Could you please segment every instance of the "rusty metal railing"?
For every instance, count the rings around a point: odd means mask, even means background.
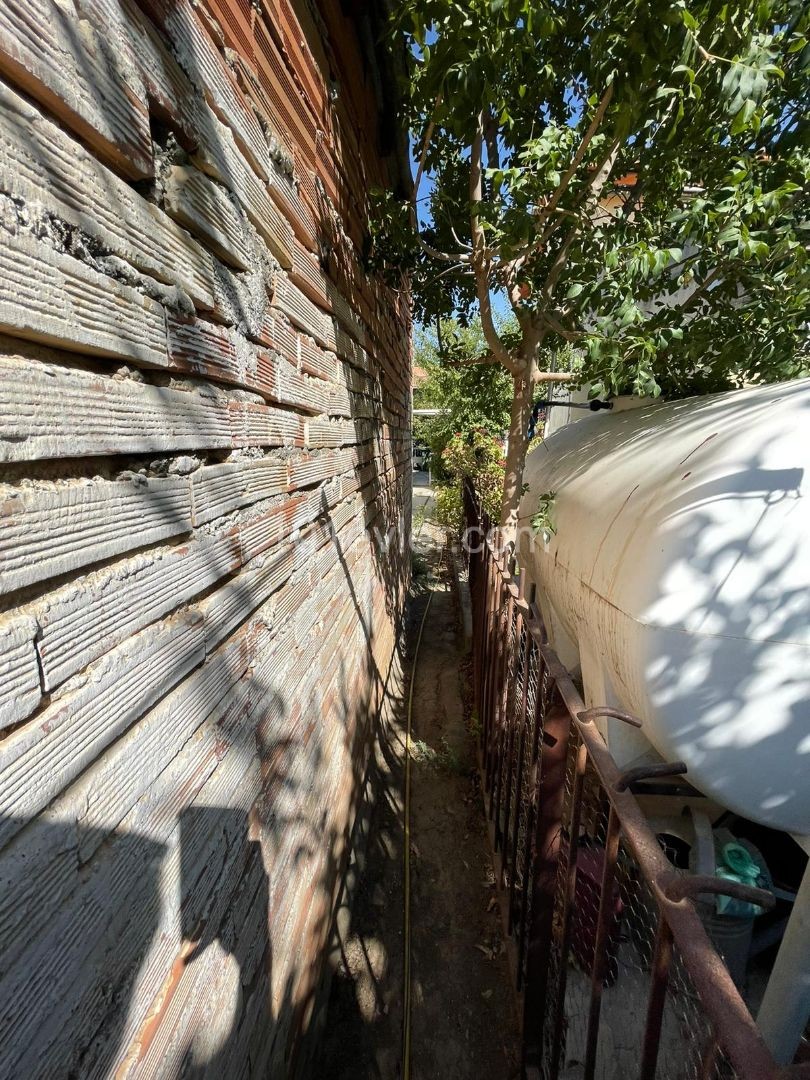
[[[539,611],[526,595],[522,575],[480,511],[471,487],[465,488],[466,546],[473,611],[474,696],[480,731],[481,766],[518,989],[522,998],[524,1075],[545,1080],[631,1080],[709,1080],[732,1077],[742,1080],[768,1080],[807,1075],[802,1067],[781,1071],[775,1064],[726,967],[708,937],[692,899],[718,889],[768,907],[772,896],[717,879],[692,878],[671,866],[628,785],[644,780],[644,770],[622,776],[594,722],[606,713],[635,725],[639,721],[613,709],[587,709],[577,689],[548,642]],[[653,768],[649,775],[684,773],[683,762]]]

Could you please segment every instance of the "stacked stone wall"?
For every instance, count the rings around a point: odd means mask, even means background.
[[[383,101],[366,25],[337,4],[254,0],[4,0],[0,13],[0,1077],[283,1076],[295,1071],[297,1048],[308,1025],[369,752],[391,669],[408,572],[410,356],[408,302],[364,269],[368,191],[394,183],[395,163],[378,150]]]

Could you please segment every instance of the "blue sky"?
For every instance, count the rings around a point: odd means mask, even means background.
[[[429,198],[433,188],[433,179],[423,171],[417,194],[417,216],[420,227],[429,227],[432,223],[432,217],[430,213]],[[511,311],[511,307],[505,294],[501,291],[491,291],[492,308],[497,319],[505,318]],[[411,138],[411,177],[415,179],[421,146],[416,146]]]

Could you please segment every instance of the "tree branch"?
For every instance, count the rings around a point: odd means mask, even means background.
[[[636,175],[636,181],[627,197],[622,203],[621,216],[624,221],[628,220],[635,209],[641,197],[643,189],[643,182],[640,170]]]
[[[699,41],[694,31],[687,29],[687,31],[692,38],[699,53],[706,63],[715,63],[719,62],[731,65],[736,65],[754,71],[759,70],[753,66],[735,58],[728,58],[708,51]]]
[[[589,145],[599,129],[613,95],[613,83],[611,83],[604,92],[591,121],[582,139],[569,167],[563,175],[556,189],[548,202],[542,209],[539,216],[539,223],[545,220],[556,208],[559,201],[565,193],[569,185],[584,157]]]
[[[497,143],[497,124],[490,108],[487,113],[487,118],[484,130],[484,135],[487,151],[487,165],[489,169],[500,169],[500,156]],[[500,192],[495,190],[494,185],[490,183],[490,196],[493,202],[501,203],[501,198]]]
[[[457,369],[471,367],[481,365],[492,365],[502,366],[500,360],[490,352],[484,353],[474,357],[458,358],[454,358],[449,355],[443,343],[440,327],[440,321],[437,319],[437,336],[441,346],[439,354],[442,361],[447,367]]]
[[[438,273],[427,282],[427,286],[431,286],[447,275],[455,272],[462,271],[466,275],[473,273],[468,264],[456,263],[447,267]]]
[[[460,247],[464,248],[465,250],[472,251],[472,246],[466,243],[460,239],[456,232],[455,228],[451,225],[450,227],[452,235]]]
[[[560,382],[570,382],[574,377],[572,373],[550,370],[542,371],[538,369],[537,362],[547,331],[545,327],[535,324],[532,331],[532,346],[531,350],[532,356],[529,373],[529,381],[533,386],[539,383]]]
[[[487,148],[487,164],[490,169],[498,169],[500,166],[500,155],[497,143],[497,124],[490,108],[488,112],[486,125],[484,131],[484,135]]]
[[[694,306],[696,301],[705,295],[708,288],[722,274],[722,267],[717,266],[711,271],[707,275],[698,287],[679,305],[674,310],[684,313]]]
[[[574,210],[558,210],[558,203],[568,188],[590,144],[601,124],[613,95],[613,84],[611,83],[604,92],[591,121],[569,166],[549,200],[537,213],[537,223],[538,229],[546,223],[539,236],[513,256],[507,266],[508,272],[514,273],[533,252],[540,250],[550,237],[559,227],[564,216],[577,216]],[[559,215],[555,220],[547,221],[555,212]]]
[[[492,353],[503,366],[514,375],[520,375],[520,368],[507,351],[496,329],[493,318],[489,290],[489,261],[486,249],[485,237],[478,213],[478,207],[482,201],[483,187],[482,153],[483,143],[483,112],[478,117],[476,132],[471,146],[469,195],[470,195],[470,221],[473,244],[472,261],[483,333]]]
[[[532,382],[536,383],[553,382],[569,382],[574,378],[573,374],[568,372],[540,371],[533,372]]]
[[[427,242],[420,234],[417,226],[416,231],[416,237],[419,244],[426,254],[440,261],[465,265],[471,262],[470,256],[466,253],[462,252],[456,253],[449,253],[438,250]]]
[[[476,357],[467,359],[457,362],[455,366],[462,367],[468,367],[478,365],[500,365],[501,361],[492,353],[486,353]]]
[[[587,186],[586,190],[588,202],[592,211],[598,204],[599,198],[612,170],[620,145],[618,141],[614,141]],[[550,270],[543,288],[543,294],[547,301],[551,299],[566,262],[569,249],[579,230],[579,221],[572,226],[562,245]]]
[[[542,249],[555,231],[560,227],[566,217],[574,218],[579,224],[581,216],[573,210],[565,209],[558,209],[554,212],[557,216],[547,224],[544,230],[528,245],[522,249],[507,263],[505,267],[508,279],[513,280],[531,254]]]
[[[569,232],[561,246],[546,278],[542,293],[546,301],[550,301],[566,263],[569,249],[578,232],[578,226],[574,225]]]
[[[430,120],[427,126],[422,146],[416,175],[414,180],[413,193],[414,202],[416,201],[418,190],[421,180],[423,174],[427,151],[435,128],[435,116],[442,100],[442,96],[440,92],[436,98]]]
[[[543,311],[542,315],[551,330],[560,337],[567,341],[576,341],[588,336],[585,331],[578,331],[565,328],[560,321],[556,312],[549,309]]]
[[[417,240],[422,250],[431,257],[445,262],[466,264],[470,262],[469,255],[463,252],[455,254],[440,251],[425,241],[419,230],[417,206],[419,186],[423,175],[427,152],[435,127],[435,115],[442,101],[441,92],[436,99],[431,117],[425,132],[416,174],[414,180],[410,211]]]
[[[583,193],[580,200],[587,200],[593,206],[598,200],[609,178],[618,155],[620,144],[619,140],[614,140],[604,154]]]

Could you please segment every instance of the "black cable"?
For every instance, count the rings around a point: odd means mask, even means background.
[[[592,412],[596,412],[604,410],[608,411],[613,409],[613,402],[596,399],[589,402],[583,402],[557,401],[549,399],[540,399],[533,404],[527,435],[529,440],[534,439],[535,432],[541,409],[552,407],[563,407],[588,410]]]

